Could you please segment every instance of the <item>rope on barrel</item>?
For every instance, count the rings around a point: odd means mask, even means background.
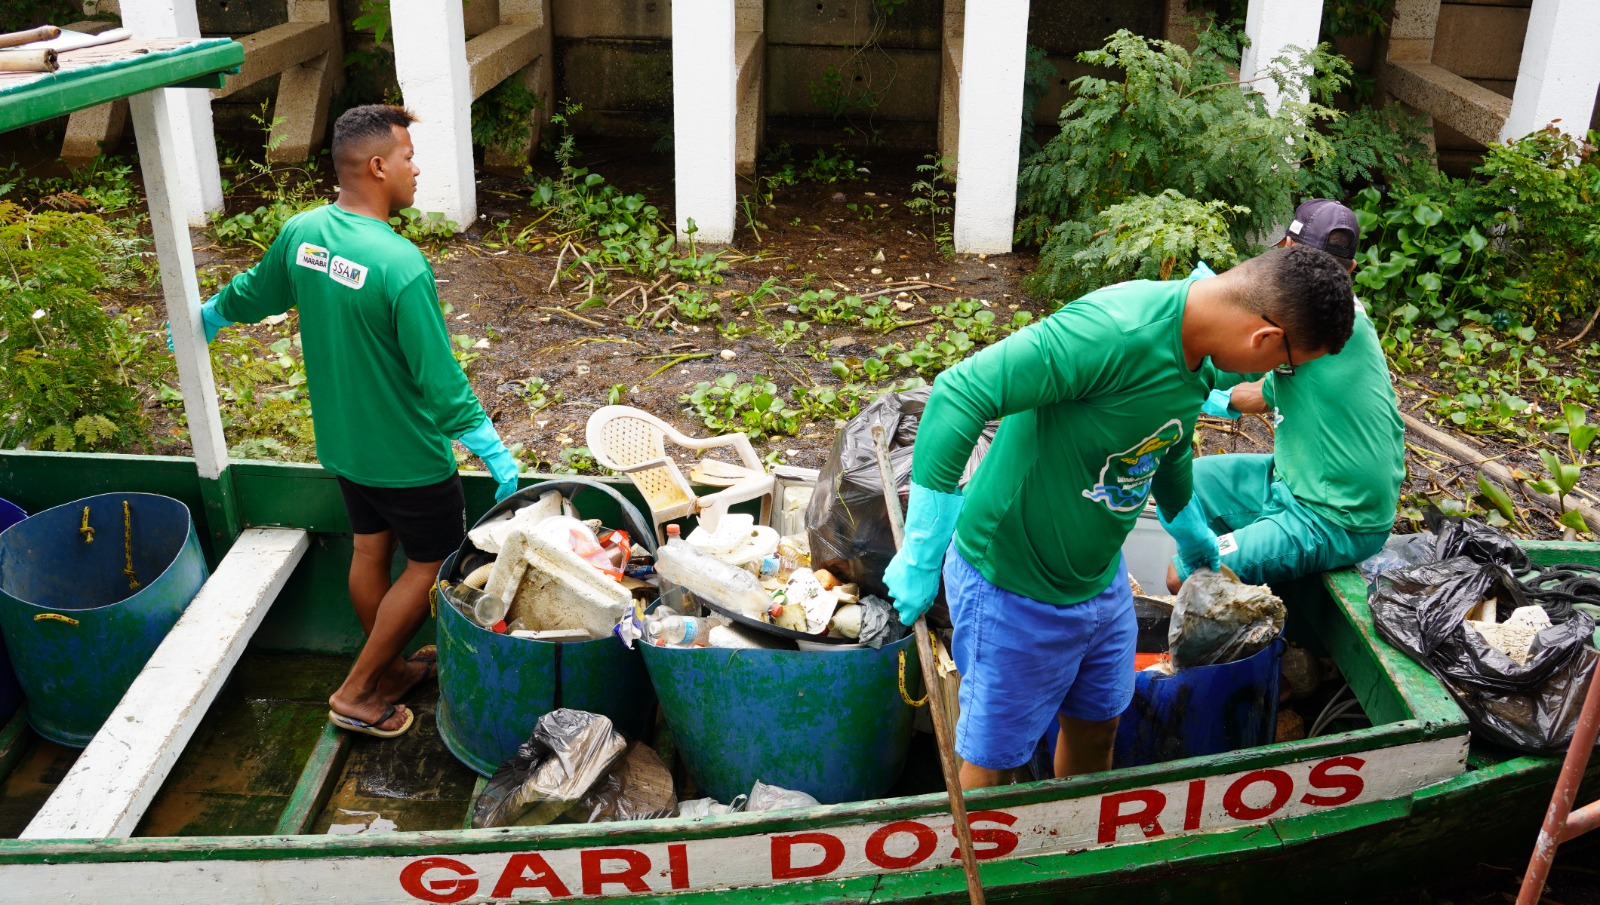
[[[94,529],[89,525],[90,511],[90,507],[84,505],[82,515],[82,522],[79,531],[85,538],[85,543],[92,543],[94,538]]]
[[[133,563],[131,549],[131,515],[129,502],[125,499],[122,503],[124,519],[124,540],[125,566],[123,572],[129,579],[129,589],[136,589],[140,587],[140,583],[137,579]]]
[[[926,691],[921,700],[913,700],[909,695],[906,684],[906,667],[907,653],[903,648],[898,654],[898,687],[901,698],[908,706],[915,707],[925,706],[928,701],[928,695]]]

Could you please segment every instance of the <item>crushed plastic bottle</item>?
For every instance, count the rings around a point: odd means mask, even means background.
[[[658,551],[656,569],[661,577],[722,608],[764,621],[772,601],[771,596],[761,588],[759,580],[747,571],[711,556],[697,552],[685,542],[674,543],[670,541]]]
[[[662,614],[653,613],[645,619],[642,638],[645,642],[656,646],[673,647],[700,647],[707,646],[711,629],[727,622],[713,617],[687,616],[670,612]]]

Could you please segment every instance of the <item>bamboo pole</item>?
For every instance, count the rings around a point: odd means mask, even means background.
[[[981,883],[962,790],[955,761],[955,754],[943,698],[943,688],[937,673],[931,641],[925,617],[919,616],[913,627],[924,682],[952,816],[970,901],[974,905],[985,905],[985,896]],[[890,526],[897,552],[904,542],[903,516],[889,458],[884,429],[881,424],[874,424],[872,433]]]
[[[56,50],[46,49],[22,49],[0,50],[0,72],[56,72],[59,67]]]
[[[9,33],[0,34],[0,48],[7,48],[27,44],[36,41],[51,40],[59,36],[61,32],[59,27],[52,25],[45,25],[34,29]]]

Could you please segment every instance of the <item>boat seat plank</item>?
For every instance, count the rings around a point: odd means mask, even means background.
[[[154,654],[84,752],[22,834],[23,839],[92,839],[130,836],[294,568],[309,547],[308,533],[299,529],[263,528],[244,531]]]

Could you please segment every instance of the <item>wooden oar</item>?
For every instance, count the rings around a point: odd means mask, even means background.
[[[951,729],[947,724],[942,687],[937,674],[931,640],[924,616],[919,617],[913,627],[943,774],[971,905],[985,905],[985,898],[978,871],[964,799],[955,762]],[[894,543],[898,552],[904,542],[903,518],[882,425],[874,424],[872,433],[883,489],[883,494]]]
[[[43,40],[51,40],[59,36],[61,32],[60,28],[52,25],[45,25],[31,30],[0,34],[0,48],[12,47]]]

